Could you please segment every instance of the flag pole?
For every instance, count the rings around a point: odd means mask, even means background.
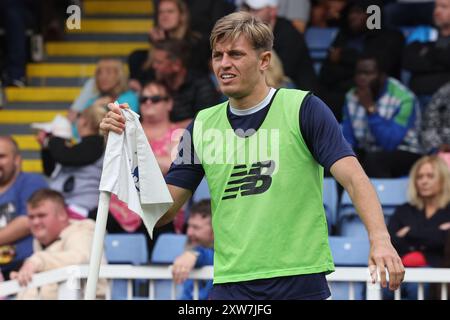
[[[111,194],[110,192],[100,191],[99,202],[96,219],[96,223],[90,259],[87,283],[85,295],[85,300],[94,300],[96,296],[96,289],[98,280],[99,272],[103,250],[103,246],[106,228],[106,224],[108,216],[109,206]]]

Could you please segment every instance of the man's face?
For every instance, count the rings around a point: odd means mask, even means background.
[[[347,22],[350,29],[353,33],[358,33],[362,32],[367,29],[366,25],[367,21],[367,15],[362,8],[357,7],[353,7],[350,11],[347,18]]]
[[[155,71],[155,75],[158,80],[165,80],[173,76],[174,72],[175,72],[173,67],[174,63],[174,62],[169,59],[168,54],[166,51],[155,49],[152,54],[152,67]]]
[[[380,82],[380,74],[378,70],[376,62],[372,59],[365,60],[359,60],[356,66],[355,83],[357,87],[365,88],[366,87],[373,87],[376,83]]]
[[[43,200],[35,207],[27,206],[29,222],[32,235],[43,245],[49,245],[57,239],[64,228],[68,220],[67,214],[62,206],[50,200]]]
[[[213,243],[214,238],[213,233],[211,222],[211,217],[202,217],[202,215],[193,213],[189,218],[188,222],[187,235],[190,242],[193,246],[199,245],[205,247],[211,247]]]
[[[212,66],[222,92],[229,97],[238,99],[249,95],[262,76],[261,61],[259,52],[255,50],[245,36],[241,35],[235,40],[229,40],[221,41],[216,43],[212,53]]]
[[[441,28],[450,26],[450,0],[436,0],[435,4],[434,15],[434,21],[437,27]]]
[[[14,153],[14,147],[8,140],[0,139],[0,187],[4,186],[10,183],[20,169],[20,155]]]
[[[170,31],[175,29],[179,26],[181,17],[180,11],[178,10],[177,6],[174,2],[170,1],[163,1],[159,3],[158,14],[158,24],[161,29],[165,31]]]

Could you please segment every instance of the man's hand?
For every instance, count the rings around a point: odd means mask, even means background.
[[[197,256],[191,251],[187,251],[183,253],[183,254],[176,258],[173,264],[172,269],[173,279],[175,283],[179,284],[183,282],[188,278],[189,274],[194,267],[197,260]]]
[[[18,272],[14,272],[14,271],[10,273],[10,278],[13,280],[17,280],[21,286],[27,286],[30,281],[31,283],[33,275],[36,273],[37,269],[35,265],[29,260],[26,260],[21,268]]]
[[[381,287],[386,288],[387,287],[386,272],[386,267],[389,274],[389,289],[393,291],[397,290],[404,278],[405,272],[403,264],[401,260],[389,239],[384,240],[379,240],[371,242],[371,247],[369,259],[369,268],[373,284],[378,280],[378,271],[380,275]]]
[[[117,105],[113,103],[109,103],[108,108],[112,111],[109,111],[103,119],[100,124],[100,129],[103,135],[107,137],[110,130],[118,134],[121,134],[125,128],[125,123],[126,121],[120,110],[121,109],[125,109],[129,108],[128,103]]]

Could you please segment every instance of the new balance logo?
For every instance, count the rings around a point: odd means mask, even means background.
[[[246,165],[235,165],[222,200],[232,199],[236,198],[239,194],[242,196],[246,196],[265,193],[270,188],[272,181],[272,174],[275,168],[275,161],[271,160],[261,162],[253,163],[248,171]],[[263,174],[262,169],[266,169]]]

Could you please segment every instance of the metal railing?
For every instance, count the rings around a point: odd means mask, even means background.
[[[25,289],[30,288],[36,288],[55,283],[59,284],[58,299],[67,300],[78,300],[83,299],[83,290],[88,274],[88,265],[76,265],[41,273],[34,275],[31,283],[25,288],[20,286],[16,280],[7,281],[0,283],[0,297],[5,297],[15,295]],[[111,280],[118,279],[127,280],[127,299],[133,299],[132,292],[132,281],[138,279],[149,280],[149,299],[155,299],[155,280],[172,280],[171,266],[143,266],[121,265],[101,265],[99,278]],[[337,267],[335,272],[327,276],[328,282],[344,282],[349,283],[349,300],[355,299],[355,291],[354,287],[356,283],[366,283],[366,300],[382,300],[380,285],[371,283],[367,268],[361,267]],[[430,283],[441,284],[441,300],[448,300],[447,284],[450,284],[450,269],[424,268],[407,268],[404,283],[418,283],[418,300],[424,300],[424,284]],[[213,276],[213,266],[193,270],[188,277],[194,281],[194,299],[198,299],[199,292],[198,280],[210,280]],[[176,300],[176,285],[172,282],[171,298]],[[400,290],[396,290],[395,295],[396,300],[400,299]],[[109,289],[105,299],[111,299],[111,293]]]

